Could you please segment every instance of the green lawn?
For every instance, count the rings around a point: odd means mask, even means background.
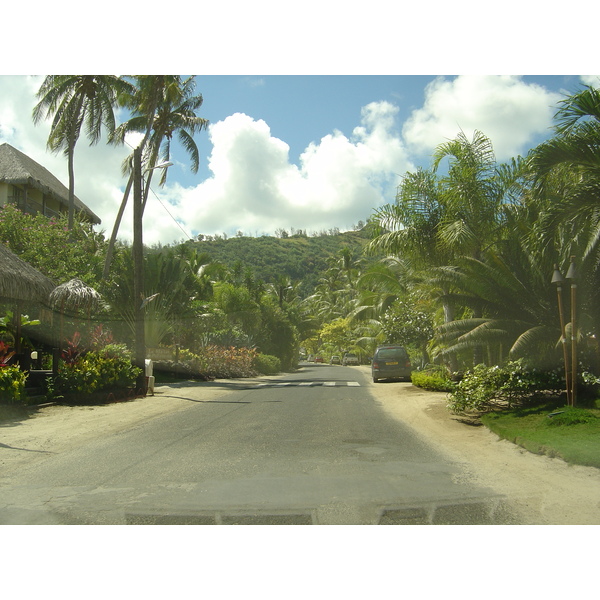
[[[547,405],[532,408],[485,414],[481,419],[488,428],[499,436],[521,446],[531,452],[560,458],[569,463],[600,468],[600,412],[598,408],[559,407]]]

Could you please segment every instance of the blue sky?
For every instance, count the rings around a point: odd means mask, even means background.
[[[368,218],[376,207],[393,201],[401,175],[420,166],[428,167],[433,149],[462,130],[470,137],[476,128],[492,139],[498,162],[526,152],[550,134],[557,102],[566,94],[599,79],[589,76],[492,76],[486,75],[404,76],[198,75],[196,91],[205,99],[199,114],[210,121],[210,128],[196,136],[201,162],[199,174],[190,173],[188,157],[175,144],[166,187],[153,186],[145,216],[144,239],[147,244],[168,244],[200,234],[253,235],[272,234],[278,229],[303,229],[309,234],[337,227],[343,231]],[[48,153],[45,148],[50,123],[33,126],[30,117],[42,76],[0,75],[0,142],[7,142],[34,158],[67,184],[67,166],[65,157]],[[102,143],[90,148],[83,136],[75,148],[76,193],[102,220],[102,228],[110,233],[125,184],[119,166],[131,148],[113,148]],[[131,240],[131,210],[126,211],[121,230],[122,239]]]

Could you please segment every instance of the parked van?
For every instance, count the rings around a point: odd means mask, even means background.
[[[411,381],[411,363],[407,352],[404,347],[396,345],[385,345],[377,347],[372,362],[372,374],[373,382],[377,383],[380,379],[399,378],[407,381]]]

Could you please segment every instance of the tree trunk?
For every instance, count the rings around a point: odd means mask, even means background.
[[[68,209],[68,228],[70,232],[73,228],[74,220],[74,209],[75,205],[74,200],[75,195],[74,192],[74,143],[70,148],[68,154],[68,166],[69,186]]]
[[[121,220],[125,210],[130,192],[133,182],[133,172],[132,172],[126,187],[122,202],[117,215],[107,250],[103,272],[103,279],[107,280],[109,273],[115,245]]]

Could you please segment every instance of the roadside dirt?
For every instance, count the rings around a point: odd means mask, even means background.
[[[483,426],[452,414],[446,409],[446,394],[425,391],[408,384],[377,384],[375,395],[387,413],[409,425],[441,451],[463,465],[469,479],[488,487],[511,499],[523,517],[523,524],[560,524],[567,525],[600,524],[600,469],[569,464],[560,459],[533,454],[510,442],[503,440]]]
[[[600,524],[600,470],[590,467],[571,466],[559,459],[535,455],[499,438],[484,427],[466,423],[459,417],[447,412],[445,394],[425,391],[405,383],[370,384],[369,389],[388,415],[409,425],[420,435],[463,466],[467,478],[512,499],[528,524]],[[110,432],[118,432],[162,415],[187,408],[194,401],[211,401],[226,393],[237,381],[228,381],[228,386],[156,387],[155,395],[129,401],[98,406],[48,406],[39,408],[26,420],[0,424],[0,480],[14,470],[53,454],[62,452]],[[239,380],[239,385],[247,385],[250,380]],[[358,367],[368,375],[366,367]]]

